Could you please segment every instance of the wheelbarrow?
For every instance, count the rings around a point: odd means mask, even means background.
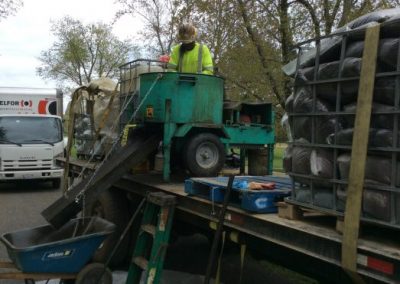
[[[115,225],[105,220],[98,217],[89,217],[85,218],[79,218],[71,220],[59,229],[55,229],[49,225],[42,226],[9,233],[3,234],[0,239],[6,247],[10,261],[0,261],[0,279],[14,279],[25,280],[25,283],[33,284],[37,280],[60,279],[65,283],[86,284],[91,283],[96,284],[100,283],[105,284],[112,284],[112,275],[110,270],[100,263],[88,263],[97,249],[102,244],[106,237],[114,231]]]

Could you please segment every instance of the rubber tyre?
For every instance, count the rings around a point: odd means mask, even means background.
[[[87,265],[79,272],[75,281],[75,284],[112,284],[112,275],[111,271],[107,268],[105,268],[103,264],[99,263],[92,263]],[[102,273],[104,273],[103,274],[100,280],[99,278]]]
[[[61,184],[61,178],[55,178],[57,179],[53,179],[52,182],[52,188],[55,189],[59,189]]]
[[[189,138],[185,146],[183,155],[185,168],[190,172],[192,176],[204,177],[213,176],[217,176],[223,167],[225,162],[225,152],[224,147],[222,143],[219,138],[215,135],[210,133],[200,133]]]
[[[95,198],[89,198],[84,211],[86,216],[97,216],[111,222],[116,225],[114,233],[110,235],[96,251],[93,257],[93,262],[105,263],[113,250],[128,223],[128,217],[129,213],[128,206],[128,201],[125,195],[120,191],[113,189],[108,189]],[[109,264],[112,267],[116,267],[123,263],[127,257],[129,245],[130,232],[128,232],[115,253]]]

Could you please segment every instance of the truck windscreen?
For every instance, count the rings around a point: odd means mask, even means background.
[[[62,125],[60,119],[53,117],[40,117],[9,116],[5,117],[0,117],[0,143],[8,144],[6,142],[15,143],[33,144],[44,143],[56,143],[62,141]]]

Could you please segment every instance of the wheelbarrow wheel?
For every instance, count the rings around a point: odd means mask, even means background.
[[[112,274],[110,270],[103,265],[105,264],[97,263],[92,263],[87,265],[79,272],[75,281],[75,284],[112,284]]]
[[[215,135],[210,133],[201,133],[191,137],[187,142],[184,148],[184,162],[186,169],[190,171],[193,176],[216,176],[220,172],[224,165],[225,161],[225,154],[224,147],[222,143],[219,138]]]

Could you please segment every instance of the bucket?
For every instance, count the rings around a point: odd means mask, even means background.
[[[164,157],[162,153],[160,152],[155,155],[155,159],[154,170],[160,172],[162,172],[163,171]]]
[[[269,162],[268,155],[268,151],[267,147],[262,149],[249,149],[247,150],[248,158],[248,173],[249,175],[258,176],[268,175],[269,170],[268,167]]]

